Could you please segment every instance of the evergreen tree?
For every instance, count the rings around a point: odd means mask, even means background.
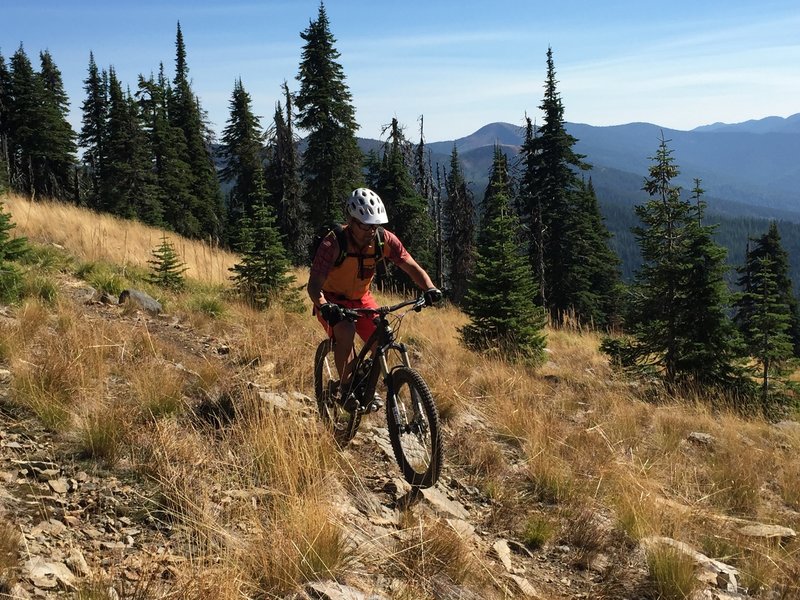
[[[76,162],[76,135],[68,121],[69,101],[64,88],[61,74],[48,51],[40,52],[41,69],[39,75],[43,83],[43,125],[47,133],[43,138],[43,155],[42,181],[37,185],[44,195],[65,200],[77,200],[74,196],[73,175]]]
[[[545,252],[543,214],[543,195],[539,193],[540,178],[539,153],[539,144],[531,118],[526,116],[526,127],[524,139],[521,149],[522,169],[518,210],[522,216],[522,223],[526,224],[530,235],[529,249],[529,258],[534,275],[538,294],[536,300],[538,305],[545,308],[548,306],[546,294],[547,287],[545,265]]]
[[[271,199],[271,205],[276,209],[278,226],[286,243],[288,257],[293,264],[299,265],[308,263],[308,248],[310,236],[305,218],[306,208],[303,203],[299,175],[299,160],[293,126],[292,97],[285,81],[283,87],[285,102],[285,111],[278,102],[275,109],[273,134],[269,146],[269,163],[267,169],[267,184]]]
[[[28,250],[27,240],[23,237],[11,237],[10,231],[15,228],[15,224],[11,221],[11,215],[5,211],[3,206],[0,202],[0,301],[8,303],[17,300],[19,296],[21,283],[21,273],[12,262],[24,255]]]
[[[198,99],[192,90],[188,74],[187,54],[180,25],[178,22],[176,40],[176,71],[174,79],[169,112],[170,124],[183,132],[185,154],[180,158],[188,165],[191,178],[189,189],[191,202],[181,220],[178,231],[183,234],[192,237],[211,237],[217,239],[222,235],[224,223],[224,211],[221,193],[211,150],[211,133],[203,119],[203,112]]]
[[[748,256],[749,274],[748,288],[743,294],[743,300],[753,310],[745,315],[739,314],[740,323],[747,343],[747,351],[761,364],[762,394],[762,402],[766,408],[770,389],[770,375],[780,373],[780,367],[793,353],[790,331],[792,314],[777,281],[777,266],[771,256],[766,254],[757,257],[754,253]]]
[[[443,212],[444,246],[448,254],[449,264],[447,284],[450,290],[452,300],[457,304],[461,302],[466,294],[468,283],[474,269],[474,259],[475,219],[472,198],[465,181],[455,145],[451,154],[450,171],[445,182],[447,197]]]
[[[574,288],[570,281],[575,264],[574,250],[576,222],[582,217],[576,205],[576,193],[580,188],[580,180],[574,171],[590,168],[583,161],[584,156],[574,152],[573,147],[577,140],[566,132],[564,117],[564,109],[557,87],[552,49],[548,47],[545,92],[540,108],[543,112],[543,125],[539,128],[537,136],[531,138],[523,149],[523,161],[531,171],[525,174],[529,204],[526,208],[529,215],[533,215],[537,210],[541,214],[542,244],[543,258],[534,256],[533,268],[541,261],[544,269],[545,295],[551,315],[555,317],[574,309]]]
[[[240,223],[241,236],[240,243],[241,261],[232,267],[234,285],[238,293],[253,305],[259,308],[265,308],[277,301],[288,302],[296,305],[298,301],[296,292],[291,286],[295,280],[294,276],[288,273],[289,264],[276,226],[274,213],[271,207],[265,203],[254,203],[252,220],[246,217]],[[264,189],[255,192],[263,197],[266,193]]]
[[[12,189],[33,198],[44,191],[36,187],[38,182],[44,179],[42,166],[44,125],[44,90],[43,81],[35,73],[24,49],[21,45],[11,58],[10,67],[8,115],[8,148],[10,180]]]
[[[100,209],[124,218],[140,220],[148,224],[158,226],[162,224],[162,208],[158,201],[148,142],[141,122],[138,106],[129,93],[125,94],[113,68],[109,72],[109,102],[106,147],[107,153],[101,183]]]
[[[470,318],[470,323],[459,330],[466,346],[477,351],[493,350],[506,357],[538,362],[542,358],[545,345],[545,312],[533,303],[536,291],[525,253],[520,252],[519,242],[520,228],[518,219],[509,208],[509,185],[506,156],[496,146],[491,179],[486,197],[475,271],[463,301],[463,310]]]
[[[787,306],[789,317],[788,333],[791,338],[794,356],[800,356],[800,314],[798,310],[798,302],[793,292],[793,283],[789,275],[789,255],[783,247],[777,225],[773,220],[765,234],[760,237],[751,239],[745,257],[745,264],[738,270],[740,277],[737,284],[744,294],[737,303],[735,320],[747,343],[752,346],[753,340],[749,338],[749,327],[745,324],[751,321],[757,308],[752,304],[757,296],[750,293],[752,285],[751,277],[761,259],[765,258],[769,259],[767,264],[772,268],[772,277],[777,287],[781,302]]]
[[[0,53],[0,194],[7,193],[10,189],[10,184],[9,139],[11,100],[11,75],[6,65],[4,56]]]
[[[256,116],[252,112],[251,98],[244,88],[240,78],[235,83],[230,103],[230,115],[222,135],[221,157],[224,161],[224,166],[220,172],[221,181],[234,183],[228,195],[228,222],[236,223],[246,216],[252,219],[253,215],[252,201],[257,195],[255,186],[264,184],[263,149],[264,134]]]
[[[432,232],[432,225],[428,213],[427,201],[415,190],[409,165],[412,155],[412,148],[405,138],[396,118],[394,118],[389,129],[389,135],[384,146],[384,154],[373,189],[382,199],[386,205],[390,229],[396,234],[418,263],[427,269],[433,264],[429,251]],[[404,272],[394,269],[389,279],[390,283],[402,289],[414,289],[415,285]]]
[[[313,231],[326,224],[342,221],[344,201],[361,180],[361,154],[354,135],[357,128],[351,94],[346,84],[342,65],[336,61],[341,56],[335,47],[335,38],[331,33],[324,5],[320,3],[318,16],[300,36],[305,41],[297,79],[301,85],[295,101],[298,114],[297,125],[309,132],[306,139],[307,147],[303,155],[302,178],[304,185],[303,200],[309,211],[309,221]]]
[[[159,246],[152,251],[152,257],[148,262],[151,266],[151,273],[148,281],[154,284],[172,290],[182,290],[185,286],[185,279],[183,274],[188,270],[185,264],[180,259],[173,244],[166,236],[166,234],[162,234],[161,242]]]
[[[170,123],[169,116],[172,92],[161,63],[157,79],[151,77],[146,80],[140,75],[137,94],[144,130],[148,138],[155,177],[156,197],[163,210],[164,224],[171,229],[188,235],[192,231],[198,231],[198,220],[190,213],[195,201],[190,189],[193,179],[190,167],[184,159],[186,155],[185,139],[182,130]]]
[[[618,315],[622,286],[619,268],[620,263],[619,259],[610,246],[611,235],[605,225],[591,179],[586,183],[582,183],[574,195],[575,206],[578,218],[574,219],[574,229],[571,241],[572,263],[569,276],[565,278],[564,287],[568,292],[570,303],[581,321],[600,327],[608,326]]]
[[[704,203],[700,202],[695,206],[681,198],[680,189],[671,182],[680,173],[663,136],[643,188],[651,198],[647,203],[634,207],[642,225],[633,230],[639,242],[644,262],[636,277],[631,327],[636,339],[633,355],[638,364],[659,369],[669,385],[685,381],[720,384],[730,383],[736,375],[735,360],[739,353],[738,338],[727,314],[730,300],[724,277],[726,271],[724,250],[712,240],[714,228],[702,225]]]
[[[105,137],[107,129],[108,109],[108,82],[106,73],[101,74],[95,62],[94,55],[90,51],[88,74],[83,83],[86,97],[82,105],[82,127],[78,139],[79,145],[84,149],[83,161],[89,172],[92,184],[87,203],[91,208],[100,208],[100,190],[105,154]]]
[[[487,187],[484,194],[478,239],[481,246],[485,241],[489,223],[493,221],[498,210],[510,210],[510,207],[496,201],[495,196],[502,195],[506,198],[513,197],[512,183],[509,173],[507,157],[500,147],[496,144],[493,151],[493,162]]]

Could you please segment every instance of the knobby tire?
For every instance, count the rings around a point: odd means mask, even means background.
[[[429,387],[418,372],[408,367],[396,367],[391,374],[386,409],[389,436],[396,460],[406,480],[414,487],[426,488],[434,485],[438,480],[442,465],[442,443],[440,432],[438,411]],[[415,398],[420,410],[413,410]],[[403,432],[408,427],[414,428],[413,432]]]

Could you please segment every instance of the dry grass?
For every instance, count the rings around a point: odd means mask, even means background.
[[[647,550],[647,562],[650,575],[653,585],[657,593],[657,597],[663,600],[684,600],[691,597],[692,593],[698,586],[698,582],[695,576],[695,567],[693,559],[673,548],[661,545]]]
[[[415,581],[421,587],[443,577],[455,584],[467,584],[475,573],[475,563],[470,548],[451,526],[439,520],[428,521],[421,516],[405,513],[401,538],[397,545],[392,562],[399,571],[398,575],[407,580]]]
[[[124,266],[147,268],[147,261],[152,258],[152,250],[160,245],[163,231],[136,222],[123,220],[109,215],[93,214],[87,219],[88,211],[71,205],[47,201],[30,202],[19,196],[11,195],[3,201],[16,226],[14,233],[44,245],[55,244],[68,248],[71,254],[81,261],[88,262],[102,261]],[[191,241],[175,236],[173,242],[176,252],[187,268],[186,276],[211,283],[227,283],[229,275],[228,269],[237,262],[235,255],[210,244],[198,241]],[[53,227],[53,223],[58,223],[59,227]]]
[[[19,570],[21,566],[20,550],[21,536],[19,529],[11,523],[4,519],[0,519],[0,593],[5,594],[9,593],[19,575]]]
[[[157,592],[165,597],[280,597],[295,593],[306,580],[363,574],[331,490],[351,489],[375,502],[373,481],[359,480],[359,469],[307,412],[276,412],[261,402],[256,389],[312,393],[311,356],[323,333],[315,319],[273,308],[261,313],[231,299],[224,291],[234,256],[201,243],[173,240],[192,280],[186,292],[158,296],[191,335],[208,340],[207,348],[186,350],[179,339],[164,340],[141,319],[91,320],[54,290],[59,270],[77,269],[97,287],[114,290],[133,281],[138,286],[152,249],[161,242],[161,231],[57,204],[28,202],[12,196],[7,203],[21,234],[42,244],[59,244],[76,259],[67,261],[49,245],[40,247],[26,265],[29,299],[3,313],[0,323],[0,359],[12,372],[11,401],[27,408],[89,457],[110,468],[129,456],[137,472],[154,488],[152,514],[189,532],[192,561],[180,578]],[[627,545],[652,535],[671,536],[738,565],[752,589],[789,592],[800,563],[793,548],[746,544],[721,524],[723,515],[735,515],[797,527],[800,522],[786,522],[800,505],[799,431],[735,414],[699,391],[680,400],[630,384],[611,371],[594,332],[574,327],[548,328],[548,359],[539,369],[484,358],[461,347],[457,332],[467,318],[452,306],[408,315],[398,332],[410,349],[413,364],[430,384],[444,424],[448,475],[481,491],[487,504],[481,527],[540,548],[556,539],[573,548],[573,565],[584,569],[598,553],[626,554],[630,547],[613,548],[622,537]],[[491,579],[477,566],[471,547],[444,522],[407,513],[394,548],[367,565],[402,580],[443,581],[479,587]],[[657,594],[680,598],[692,587],[692,570],[673,554],[650,552],[648,563]],[[199,403],[230,402],[232,419],[212,427],[193,418]],[[430,597],[433,591],[424,586],[396,592],[404,598]],[[709,445],[688,441],[692,431],[714,436]],[[78,597],[102,597],[105,581]],[[122,598],[145,598],[141,589],[120,592]],[[308,278],[307,269],[295,272],[299,286]],[[379,302],[395,302],[397,297],[378,294]],[[46,225],[63,222],[56,232]]]

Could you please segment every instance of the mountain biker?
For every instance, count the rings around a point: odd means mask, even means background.
[[[344,318],[343,308],[379,308],[370,290],[380,254],[382,259],[388,259],[406,273],[423,292],[426,305],[433,305],[442,299],[442,293],[433,283],[426,271],[413,259],[396,235],[382,228],[383,248],[375,252],[379,241],[375,230],[389,221],[383,202],[375,192],[367,188],[359,188],[353,191],[346,204],[348,219],[343,228],[347,244],[344,260],[337,266],[337,258],[343,253],[333,230],[322,240],[313,259],[307,291],[313,303],[316,316],[334,342],[334,358],[341,383],[338,389],[343,390],[349,380],[355,334],[366,342],[376,329],[371,316],[362,314],[354,323]],[[346,398],[343,403],[348,411],[354,410],[355,398]],[[368,408],[375,411],[383,405],[377,396]]]

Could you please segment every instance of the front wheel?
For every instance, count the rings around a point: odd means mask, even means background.
[[[438,480],[442,464],[442,444],[440,434],[438,411],[431,393],[426,383],[418,372],[408,367],[397,367],[391,373],[386,407],[389,435],[396,460],[405,478],[412,486],[425,488],[433,486]]]
[[[332,430],[335,440],[341,445],[346,445],[354,436],[360,423],[361,416],[357,411],[351,412],[346,411],[334,398],[336,394],[339,380],[334,358],[332,340],[326,339],[319,344],[315,353],[314,374],[315,394],[319,413],[324,424]]]

